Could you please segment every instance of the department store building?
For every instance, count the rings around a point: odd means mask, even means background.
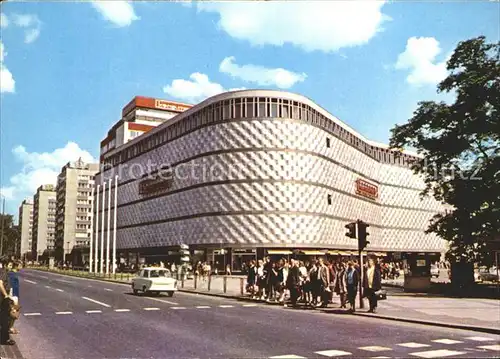
[[[352,255],[356,253],[357,241],[345,236],[347,223],[360,219],[370,224],[368,252],[381,256],[400,257],[401,253],[425,253],[437,257],[445,250],[445,242],[434,235],[424,233],[432,216],[444,210],[444,206],[430,197],[419,198],[425,183],[410,170],[411,162],[419,158],[416,154],[404,151],[398,155],[386,145],[370,141],[306,97],[288,92],[265,90],[244,90],[224,93],[210,98],[192,107],[185,107],[146,132],[117,147],[101,152],[101,171],[96,178],[96,183],[119,174],[117,204],[117,246],[122,261],[156,262],[161,260],[168,261],[179,244],[188,244],[195,259],[208,260],[221,268],[228,264],[237,272],[245,261],[269,255],[302,257]],[[108,213],[113,216],[113,207]]]

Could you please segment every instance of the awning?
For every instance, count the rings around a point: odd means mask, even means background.
[[[267,250],[267,253],[270,255],[275,255],[280,254],[287,255],[292,254],[292,251],[288,250]]]
[[[340,255],[340,252],[338,251],[328,251],[328,254],[333,255]]]
[[[305,250],[301,251],[303,253],[301,254],[308,255],[314,255],[321,256],[325,255],[325,253],[321,251],[315,250]]]

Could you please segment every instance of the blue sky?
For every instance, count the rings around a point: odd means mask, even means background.
[[[392,125],[407,121],[419,100],[450,99],[436,94],[436,83],[446,75],[445,61],[459,41],[485,34],[490,42],[499,41],[500,2],[350,2],[332,1],[241,3],[157,3],[113,1],[109,2],[55,3],[2,3],[1,41],[2,45],[1,86],[1,123],[0,188],[7,201],[7,211],[15,213],[21,200],[31,195],[39,184],[54,182],[60,167],[80,156],[86,160],[98,157],[99,143],[111,125],[119,120],[122,107],[136,95],[150,96],[194,103],[222,91],[237,88],[270,88],[287,90],[305,95],[370,139],[387,143]]]

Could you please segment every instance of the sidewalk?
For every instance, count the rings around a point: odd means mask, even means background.
[[[423,324],[466,329],[500,334],[500,301],[493,299],[455,298],[439,297],[423,294],[393,293],[388,289],[388,299],[379,302],[379,306],[376,314],[366,312],[368,304],[365,299],[365,309],[357,310],[356,315]],[[210,280],[197,279],[196,284],[194,279],[178,282],[179,291],[199,294],[225,297],[251,301],[257,301],[250,298],[245,292],[246,278],[237,276],[224,277],[222,276],[212,276]],[[336,313],[345,311],[339,308],[339,297],[334,295],[334,304],[330,304],[328,308],[319,310]],[[123,280],[111,278],[111,279],[95,278],[93,279],[108,280],[121,283],[131,283],[128,278]],[[72,274],[58,271],[57,273],[70,275]],[[356,303],[359,305],[359,298]]]

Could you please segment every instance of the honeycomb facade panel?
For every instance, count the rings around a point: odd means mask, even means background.
[[[444,243],[438,237],[424,233],[432,217],[443,210],[443,205],[431,198],[419,198],[424,185],[422,179],[412,173],[408,160],[418,158],[405,153],[403,162],[395,159],[393,152],[364,138],[306,98],[288,93],[272,91],[239,91],[213,97],[127,144],[106,159],[108,169],[100,173],[96,181],[118,175],[117,244],[122,249],[162,247],[183,243],[197,245],[219,245],[241,247],[263,246],[276,247],[355,249],[358,243],[344,235],[346,223],[360,219],[370,224],[370,247],[375,250],[396,251],[443,251]],[[169,168],[160,176],[156,170],[160,168]],[[242,111],[239,104],[246,104],[247,110]],[[271,112],[279,116],[268,117]]]

